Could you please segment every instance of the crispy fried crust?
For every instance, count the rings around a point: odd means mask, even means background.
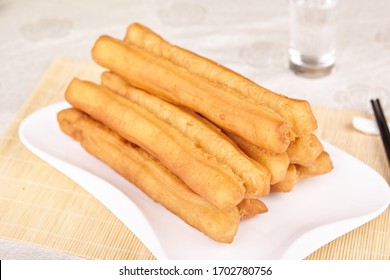
[[[290,164],[286,176],[283,181],[271,186],[271,191],[276,192],[287,192],[291,191],[297,182],[302,179],[313,177],[325,174],[330,172],[333,168],[333,164],[328,153],[323,150],[320,155],[314,160],[310,166],[303,166],[296,164]]]
[[[289,158],[291,164],[297,164],[303,166],[311,166],[313,163],[323,151],[323,146],[317,137],[313,134],[309,134],[301,137],[296,138],[290,145],[286,151]]]
[[[324,151],[323,151],[313,163],[309,166],[303,166],[297,165],[297,169],[299,176],[300,179],[308,178],[328,173],[332,170],[333,170],[333,164],[328,153]]]
[[[270,175],[266,169],[243,153],[233,142],[216,127],[203,118],[154,96],[149,94],[142,90],[134,88],[121,78],[115,74],[106,71],[102,76],[102,85],[137,104],[150,111],[159,118],[173,126],[179,130],[193,141],[197,147],[201,148],[214,157],[223,164],[229,166],[236,175],[242,180],[246,190],[245,197],[250,198],[256,198],[260,196],[268,195],[270,190]]]
[[[189,224],[202,232],[214,240],[227,243],[231,243],[238,229],[240,216],[237,208],[234,207],[226,211],[222,211],[215,207],[193,192],[185,183],[172,173],[153,157],[137,146],[127,141],[111,130],[94,120],[84,113],[76,109],[67,109],[58,113],[58,120],[61,130],[82,144],[87,151],[107,164],[128,180],[134,184],[155,201],[161,204]]]
[[[260,86],[239,74],[223,66],[189,51],[171,44],[155,33],[153,31],[138,23],[134,23],[129,26],[125,37],[125,41],[145,50],[156,56],[160,56],[168,60],[181,67],[185,68],[192,73],[227,86],[241,93],[243,96],[251,98],[255,104],[263,104],[268,106],[282,115],[288,122],[295,134],[299,136],[310,134],[317,128],[317,123],[310,106],[308,102],[303,100],[292,99],[282,95],[273,92]]]
[[[299,177],[298,172],[295,165],[291,164],[288,168],[285,178],[281,181],[276,184],[272,185],[271,186],[271,191],[276,192],[290,192],[298,181]]]
[[[248,141],[273,152],[284,152],[294,136],[289,126],[281,115],[268,107],[254,104],[251,97],[247,97],[228,87],[191,73],[186,69],[178,66],[165,59],[153,55],[135,46],[107,36],[101,36],[94,45],[92,52],[92,56],[97,63],[119,75],[132,85],[181,106],[187,107],[204,116],[217,125],[244,138]]]
[[[108,89],[92,83],[74,79],[70,84],[65,93],[66,100],[74,107],[85,112],[98,121],[104,124],[129,141],[141,147],[155,157],[180,178],[192,189],[201,196],[221,209],[227,209],[235,206],[244,198],[245,189],[239,177],[228,167],[222,164],[211,155],[195,145],[196,144],[171,125],[158,118],[151,112],[131,101],[120,96]]]
[[[275,154],[262,149],[259,147],[250,143],[244,139],[238,136],[228,132],[225,132],[238,146],[244,152],[250,157],[265,167],[269,172],[271,176],[270,184],[275,184],[281,181],[285,178],[290,161],[286,153]]]
[[[238,209],[240,214],[241,219],[248,219],[255,216],[259,214],[265,213],[269,210],[268,209],[265,204],[261,201],[257,199],[243,199],[237,206]]]

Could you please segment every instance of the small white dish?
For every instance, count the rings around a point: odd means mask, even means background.
[[[35,154],[68,176],[93,195],[120,219],[149,249],[159,259],[302,259],[325,244],[369,221],[379,215],[388,207],[390,200],[390,193],[388,184],[376,171],[339,149],[327,143],[323,142],[325,148],[331,156],[335,168],[331,173],[299,182],[291,193],[274,193],[262,199],[268,206],[269,212],[251,219],[243,221],[232,244],[221,244],[213,241],[188,225],[160,205],[154,202],[137,188],[104,164],[83,150],[78,143],[61,132],[56,121],[57,112],[70,106],[65,101],[44,108],[32,114],[23,121],[19,129],[19,133],[22,143]]]
[[[378,126],[376,121],[374,120],[369,119],[357,116],[354,116],[352,120],[352,124],[355,129],[363,133],[370,135],[380,135],[379,127]],[[390,122],[388,122],[388,126],[390,127]]]

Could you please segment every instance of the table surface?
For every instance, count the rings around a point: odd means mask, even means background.
[[[90,49],[99,35],[106,34],[122,38],[127,25],[136,21],[147,25],[170,41],[210,58],[248,77],[271,90],[293,97],[309,100],[313,104],[338,108],[345,108],[371,112],[369,98],[380,98],[387,114],[390,114],[390,32],[390,1],[382,0],[346,0],[340,1],[340,19],[338,32],[337,55],[336,67],[331,75],[318,79],[308,79],[297,76],[288,69],[287,51],[289,36],[288,0],[248,0],[238,1],[220,0],[210,1],[148,0],[144,1],[128,0],[94,1],[90,0],[70,1],[58,0],[54,1],[0,0],[0,57],[2,64],[0,71],[0,135],[4,132],[15,117],[16,113],[30,94],[43,74],[55,57],[63,56],[90,61]],[[0,259],[15,258],[40,258],[72,259],[76,257],[13,241],[0,240]]]

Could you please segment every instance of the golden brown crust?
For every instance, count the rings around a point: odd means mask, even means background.
[[[323,146],[317,137],[313,134],[309,134],[304,136],[298,137],[293,141],[290,144],[286,152],[290,160],[290,164],[297,164],[303,166],[310,166],[323,151]]]
[[[110,166],[120,174],[134,184],[155,201],[161,204],[189,224],[202,232],[214,240],[220,242],[231,243],[237,231],[239,224],[239,216],[238,209],[234,207],[226,211],[222,211],[212,205],[196,194],[177,177],[166,168],[159,162],[140,148],[128,142],[117,134],[103,125],[97,122],[82,112],[76,109],[68,109],[58,113],[58,121],[61,129],[67,134],[80,142],[83,147],[89,152]]]
[[[198,147],[189,139],[172,126],[159,119],[150,112],[137,104],[128,100],[101,86],[91,83],[74,79],[70,84],[65,94],[66,99],[72,106],[85,112],[98,121],[104,124],[129,141],[141,147],[158,159],[169,169],[180,178],[192,189],[211,203],[222,209],[228,209],[238,204],[244,197],[245,189],[238,177],[227,166],[222,164],[202,149]]]
[[[308,178],[328,173],[333,170],[333,164],[329,155],[327,152],[323,151],[313,163],[309,166],[303,166],[297,165],[297,169],[299,176],[300,179]]]
[[[248,219],[257,215],[260,214],[268,212],[268,209],[265,204],[261,201],[257,199],[243,199],[237,206],[238,209],[240,214],[241,219]]]
[[[264,150],[250,143],[244,139],[238,136],[228,132],[225,132],[227,136],[228,136],[237,144],[240,149],[250,157],[265,167],[269,172],[271,176],[270,185],[275,184],[281,181],[285,178],[290,161],[286,153],[275,154]]]
[[[307,101],[294,99],[275,93],[258,85],[252,81],[233,71],[221,65],[182,48],[173,45],[168,42],[148,28],[138,23],[134,23],[129,26],[125,37],[125,41],[145,50],[156,56],[160,56],[168,60],[181,67],[185,68],[192,73],[227,86],[239,92],[244,96],[251,99],[256,104],[261,104],[266,105],[278,112],[287,120],[295,134],[299,136],[312,133],[317,127],[317,123],[310,106]]]
[[[290,128],[279,114],[266,106],[256,105],[248,101],[248,99],[230,88],[190,73],[189,71],[162,58],[154,56],[147,52],[130,44],[125,43],[107,36],[102,36],[97,40],[92,51],[92,56],[97,63],[117,74],[134,86],[142,89],[178,105],[188,107],[206,117],[212,122],[225,129],[239,135],[248,141],[273,152],[284,152],[294,136]]]
[[[255,198],[269,194],[270,187],[270,176],[267,170],[251,159],[235,146],[233,142],[216,127],[200,116],[180,108],[161,99],[149,94],[142,90],[134,88],[121,78],[115,74],[106,71],[102,76],[102,85],[148,110],[160,119],[174,127],[194,142],[196,146],[204,150],[209,154],[213,156],[220,162],[230,167],[235,174],[242,180],[246,190],[245,197],[251,198]]]
[[[278,184],[271,185],[271,191],[276,192],[290,192],[298,181],[299,178],[298,173],[298,172],[295,165],[291,164],[292,165],[289,165],[285,178],[280,182],[276,183]]]

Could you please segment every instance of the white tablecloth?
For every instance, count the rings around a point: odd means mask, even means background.
[[[235,70],[274,91],[298,98],[306,99],[315,104],[332,107],[357,109],[371,111],[369,100],[373,98],[380,98],[386,112],[390,114],[390,1],[386,0],[340,0],[340,16],[336,67],[331,75],[320,79],[308,79],[297,76],[288,69],[289,16],[287,0],[192,0],[112,0],[108,1],[88,0],[71,1],[59,0],[0,0],[0,133],[4,132],[25,100],[29,95],[54,57],[61,56],[90,60],[90,49],[99,35],[106,34],[122,38],[128,24],[136,21],[145,24],[170,41],[217,61]],[[24,244],[7,241],[0,241],[0,259],[11,258],[73,258],[73,257]]]

